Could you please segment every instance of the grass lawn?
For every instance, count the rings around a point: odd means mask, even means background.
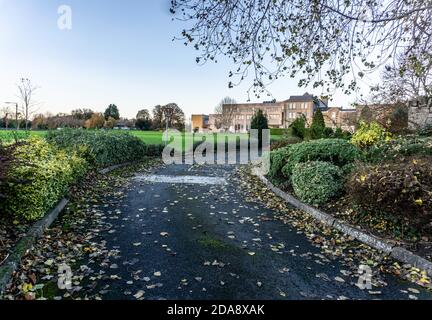
[[[164,143],[163,132],[157,131],[138,131],[132,130],[127,132],[138,137],[142,140],[147,144],[160,144]],[[24,131],[19,131],[18,134],[14,131],[10,130],[0,130],[0,141],[9,141],[13,140],[16,135],[20,139],[24,139],[30,136],[38,136],[43,137],[48,131],[28,131],[28,134]],[[236,136],[246,136],[246,134],[228,134],[229,139],[235,139]],[[206,134],[196,134],[194,140],[195,141],[199,141],[201,137],[206,136]],[[284,136],[271,136],[271,140],[279,140]],[[192,136],[192,133],[186,133],[187,136]]]

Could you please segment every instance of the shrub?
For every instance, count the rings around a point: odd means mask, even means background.
[[[290,145],[302,142],[302,141],[300,138],[296,137],[288,137],[290,138],[286,138],[279,140],[272,141],[271,146],[271,151],[286,147]]]
[[[270,168],[268,176],[274,179],[281,178],[283,178],[282,173],[282,169],[286,164],[288,160],[290,152],[290,148],[293,146],[286,146],[288,147],[281,148],[271,152],[270,155]]]
[[[354,145],[361,148],[365,148],[373,145],[381,141],[389,140],[391,137],[391,133],[387,132],[385,128],[376,122],[368,123],[361,121],[360,126],[354,134],[351,141]]]
[[[274,136],[278,136],[287,135],[289,134],[289,130],[284,128],[271,128],[270,130],[270,134]]]
[[[428,124],[430,125],[427,125],[423,127],[418,130],[418,134],[421,136],[432,136],[432,124]]]
[[[290,127],[292,135],[300,138],[303,139],[305,138],[307,130],[306,127],[306,117],[303,115],[301,115],[301,116],[297,118],[291,123]]]
[[[98,130],[73,130],[65,129],[58,131],[52,131],[48,133],[47,140],[54,143],[59,147],[78,152],[82,156],[90,163],[98,167],[103,167],[140,159],[147,155],[147,149],[153,153],[154,148],[148,149],[143,141],[136,137],[124,132],[118,132]]]
[[[290,178],[293,170],[297,164],[312,161],[321,161],[328,162],[341,168],[353,162],[361,157],[358,149],[347,141],[342,139],[324,139],[320,140],[316,140],[293,145],[290,149],[289,159],[282,169],[282,172],[285,177]]]
[[[292,175],[292,184],[295,194],[303,201],[310,204],[317,205],[323,204],[327,202],[338,194],[342,188],[343,184],[343,173],[340,168],[327,162],[317,161],[300,163],[295,166]]]
[[[8,170],[7,177],[12,181],[2,188],[3,193],[6,197],[1,204],[1,211],[29,221],[35,220],[43,216],[59,199],[67,190],[69,186],[85,173],[87,169],[87,162],[75,153],[61,150],[51,145],[43,139],[37,138],[30,138],[27,143],[17,146],[12,155],[19,161]]]
[[[386,141],[381,141],[367,149],[365,153],[365,158],[368,162],[373,163],[378,163],[385,162],[392,160],[398,159],[402,157],[417,156],[425,156],[432,155],[432,139],[420,139],[416,136],[402,136],[392,140]]]
[[[322,113],[320,109],[317,109],[313,116],[312,124],[311,125],[310,130],[310,134],[312,139],[319,139],[324,137],[324,132],[326,128],[325,123],[325,121]]]
[[[427,227],[431,228],[432,216],[432,168],[430,164],[432,163],[432,156],[427,157],[411,157],[395,162],[391,162],[379,165],[362,165],[351,175],[347,182],[346,187],[354,203],[358,204],[364,209],[373,213],[386,213],[391,214],[398,218],[405,220],[416,227],[422,229]]]

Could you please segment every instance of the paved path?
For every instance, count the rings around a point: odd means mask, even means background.
[[[417,287],[391,276],[386,277],[387,287],[375,289],[383,292],[380,296],[373,296],[355,286],[356,277],[345,276],[340,272],[347,268],[339,261],[330,261],[300,233],[293,228],[271,218],[275,213],[259,204],[245,202],[236,182],[229,179],[234,170],[233,166],[194,167],[183,165],[172,165],[157,169],[150,178],[136,177],[127,197],[114,207],[105,207],[106,211],[119,210],[121,219],[112,223],[112,231],[100,235],[107,241],[107,247],[112,250],[118,250],[119,254],[111,259],[111,272],[122,279],[109,284],[109,289],[103,291],[103,282],[98,285],[98,290],[102,290],[104,298],[121,299],[139,297],[150,299],[334,299],[346,297],[352,299],[391,299],[395,298],[408,299],[408,294],[400,291]],[[422,291],[418,298],[432,298],[432,294]],[[345,282],[335,281],[335,277],[343,278]],[[213,177],[208,179],[198,177]]]

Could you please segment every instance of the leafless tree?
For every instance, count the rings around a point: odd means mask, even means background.
[[[226,131],[231,127],[232,121],[234,117],[234,112],[233,108],[229,108],[225,107],[224,109],[224,105],[234,104],[238,103],[233,99],[229,97],[225,97],[225,98],[221,100],[217,106],[215,108],[215,127],[218,129],[222,129]]]
[[[35,92],[40,88],[33,84],[30,79],[25,78],[21,78],[19,84],[17,85],[19,94],[18,93],[18,97],[22,103],[22,112],[24,116],[25,122],[25,129],[28,130],[28,125],[29,119],[33,113],[37,112],[36,107],[37,103],[34,99]]]
[[[358,81],[368,74],[375,71],[397,57],[400,52],[408,56],[414,51],[423,53],[432,39],[432,0],[243,0],[171,0],[171,12],[175,19],[182,20],[188,26],[182,33],[182,39],[186,45],[192,44],[198,52],[197,62],[201,64],[210,61],[217,62],[219,56],[227,56],[232,59],[235,66],[229,73],[231,87],[250,77],[254,79],[251,88],[257,96],[266,91],[266,85],[283,76],[300,77],[299,86],[323,87],[330,94],[337,88],[341,88],[347,94],[358,88]]]
[[[9,125],[9,115],[13,114],[12,113],[10,109],[10,107],[6,106],[1,109],[1,116],[3,119],[3,123],[5,128],[7,129]]]
[[[372,88],[372,99],[374,102],[387,103],[405,103],[419,99],[422,97],[428,97],[432,96],[432,43],[428,52],[421,52],[408,56],[400,55],[394,65],[387,65],[382,75],[382,80],[380,84]]]

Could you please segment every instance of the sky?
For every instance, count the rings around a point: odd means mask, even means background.
[[[194,48],[184,46],[181,41],[173,41],[173,37],[179,34],[184,26],[181,22],[173,21],[169,11],[169,0],[0,0],[0,109],[5,101],[16,101],[17,90],[16,85],[21,77],[29,78],[39,87],[35,98],[38,103],[38,112],[67,113],[74,109],[86,107],[101,112],[112,102],[118,106],[123,117],[133,118],[140,109],[152,109],[155,105],[175,102],[184,110],[187,117],[193,114],[209,114],[223,97],[229,96],[240,102],[246,102],[248,98],[247,90],[251,83],[246,82],[233,89],[228,88],[228,72],[232,66],[229,60],[222,60],[217,64],[196,65]],[[297,79],[278,79],[268,88],[278,101],[288,99],[290,95],[298,95],[307,92],[318,95],[321,91],[297,87]],[[58,26],[58,8],[67,4],[72,10],[72,30],[61,30]],[[337,93],[329,106],[348,107],[355,101],[355,97]],[[252,101],[268,100],[268,97],[260,100],[251,96]]]

